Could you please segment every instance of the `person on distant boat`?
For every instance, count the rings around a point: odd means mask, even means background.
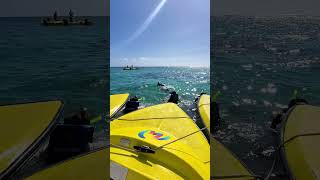
[[[157,86],[165,86],[165,85],[159,82],[158,82]]]
[[[89,25],[89,23],[88,19],[85,19],[84,22],[85,25]]]
[[[53,18],[56,22],[58,20],[58,16],[57,11],[55,11],[53,17]]]
[[[169,99],[168,102],[172,102],[173,103],[178,104],[179,99],[178,95],[174,90],[173,93],[172,91]]]
[[[73,22],[74,13],[70,8],[69,15],[69,21],[72,22]]]

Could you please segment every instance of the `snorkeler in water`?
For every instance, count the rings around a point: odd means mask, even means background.
[[[169,94],[171,94],[169,99],[168,102],[172,102],[173,103],[178,104],[179,98],[178,94],[174,91]]]
[[[165,86],[165,84],[163,84],[159,82],[158,82],[157,86]]]

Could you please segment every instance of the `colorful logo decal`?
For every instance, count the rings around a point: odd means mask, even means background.
[[[145,138],[145,134],[147,134],[145,133],[153,135],[154,138],[158,140],[166,140],[170,139],[170,136],[168,136],[162,137],[165,136],[161,133],[150,130],[144,130],[140,132],[139,131],[138,136],[141,138]]]

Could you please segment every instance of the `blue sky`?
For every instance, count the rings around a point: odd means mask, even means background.
[[[194,67],[205,66],[209,67],[210,61],[210,0],[110,0],[110,47],[111,67],[128,65],[141,66],[190,66]]]

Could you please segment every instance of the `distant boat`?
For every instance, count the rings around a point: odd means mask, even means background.
[[[41,24],[45,26],[62,26],[77,25],[88,26],[93,24],[93,23],[86,19],[82,20],[70,21],[66,19],[60,20],[55,20],[51,19],[47,18],[49,19],[43,19]]]
[[[127,66],[122,69],[124,70],[137,70],[139,68],[131,66],[129,66],[131,67]]]

